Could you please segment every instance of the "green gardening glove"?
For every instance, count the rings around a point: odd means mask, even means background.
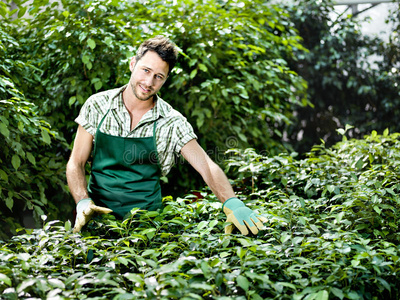
[[[255,214],[250,208],[246,207],[244,203],[236,197],[232,197],[225,201],[222,208],[227,217],[227,222],[234,223],[225,227],[225,234],[231,234],[235,226],[244,236],[249,234],[248,227],[255,236],[263,226],[263,222],[267,222],[267,218]]]
[[[82,228],[91,218],[94,213],[105,214],[112,212],[112,210],[104,207],[96,206],[92,200],[93,199],[88,198],[87,199],[83,199],[78,202],[76,209],[77,212],[73,233],[79,232]]]

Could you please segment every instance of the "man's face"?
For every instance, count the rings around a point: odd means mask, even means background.
[[[157,53],[153,51],[148,51],[140,60],[136,61],[133,57],[130,64],[130,69],[132,72],[130,80],[130,85],[134,94],[137,99],[144,101],[151,99],[153,95],[157,93],[165,82],[168,76],[169,66],[167,62],[163,61]]]

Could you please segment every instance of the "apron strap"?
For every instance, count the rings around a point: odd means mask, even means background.
[[[105,119],[105,118],[108,114],[111,109],[113,101],[116,97],[120,95],[119,93],[117,96],[116,96],[111,99],[109,107],[107,111],[103,116],[100,122],[97,127],[96,132],[96,134],[98,129],[99,131],[102,124]]]
[[[157,149],[156,132],[157,120],[154,121],[153,130],[153,140],[155,152],[155,156],[157,161],[157,163],[160,167],[161,168],[159,157],[158,151]]]

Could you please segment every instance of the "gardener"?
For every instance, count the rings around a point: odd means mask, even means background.
[[[128,84],[123,87],[98,93],[88,98],[75,121],[79,124],[70,160],[67,165],[66,175],[71,193],[77,205],[77,214],[75,222],[74,232],[78,232],[90,219],[93,213],[107,213],[112,212],[118,217],[123,218],[128,216],[132,208],[138,208],[146,210],[156,210],[162,206],[161,200],[160,175],[169,173],[174,161],[174,156],[180,154],[200,173],[207,184],[223,204],[223,210],[227,216],[227,221],[233,223],[225,228],[225,233],[231,233],[234,225],[246,236],[250,230],[255,235],[267,219],[257,215],[235,196],[233,189],[223,171],[213,162],[199,145],[192,127],[183,116],[156,94],[166,81],[177,60],[177,50],[173,43],[165,37],[157,36],[146,41],[140,45],[136,56],[131,59],[130,64],[131,77]],[[93,157],[88,185],[85,176],[85,167],[93,147]]]

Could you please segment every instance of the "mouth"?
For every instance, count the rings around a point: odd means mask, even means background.
[[[148,93],[152,91],[151,89],[146,88],[142,85],[139,84],[140,89],[145,93]]]

